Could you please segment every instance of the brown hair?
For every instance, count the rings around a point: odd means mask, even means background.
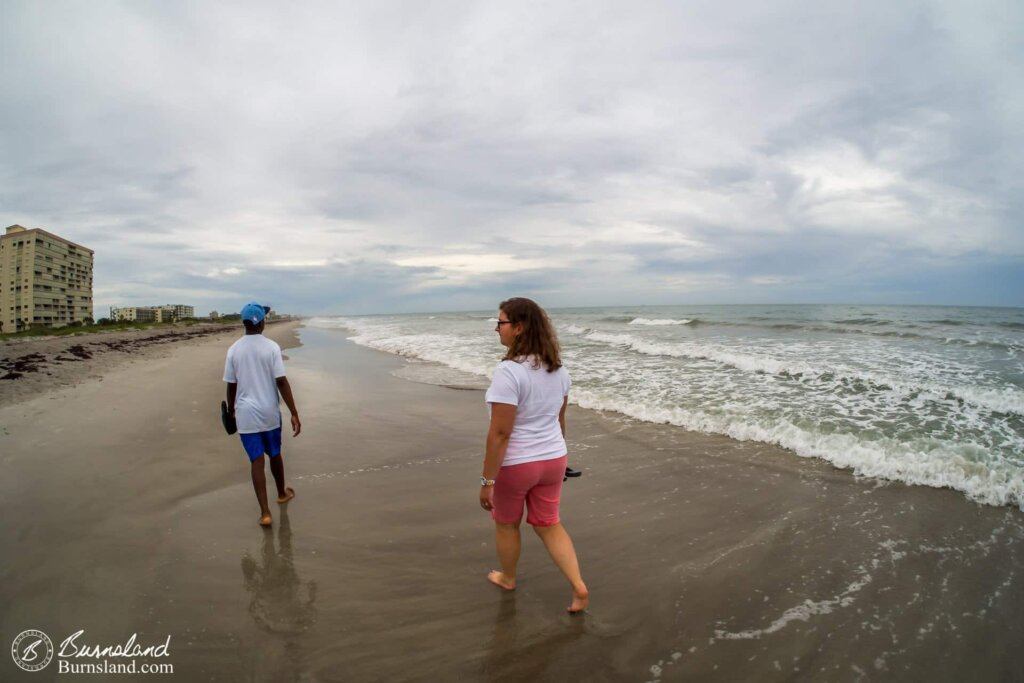
[[[514,338],[508,349],[505,360],[520,361],[531,355],[546,366],[548,372],[554,372],[562,366],[560,358],[560,349],[556,333],[545,311],[533,301],[527,298],[515,297],[499,303],[499,309],[505,313],[511,323],[522,325],[522,332]]]

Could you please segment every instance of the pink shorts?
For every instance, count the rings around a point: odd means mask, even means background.
[[[528,510],[527,523],[533,526],[551,526],[559,523],[559,508],[560,496],[567,460],[567,455],[559,458],[506,466],[502,467],[496,479],[492,517],[499,524],[516,524],[521,521],[524,501]]]

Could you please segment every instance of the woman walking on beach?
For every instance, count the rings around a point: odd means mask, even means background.
[[[512,298],[500,303],[496,330],[507,353],[497,368],[485,398],[491,412],[479,499],[483,509],[490,511],[496,526],[496,546],[501,569],[489,572],[487,579],[504,590],[515,590],[516,570],[521,548],[520,526],[524,504],[528,511],[527,520],[541,539],[552,559],[569,581],[574,594],[568,612],[577,613],[587,608],[589,594],[581,576],[572,540],[560,523],[559,511],[560,495],[566,467],[565,416],[570,379],[561,363],[559,346],[552,324],[543,309],[530,299]]]

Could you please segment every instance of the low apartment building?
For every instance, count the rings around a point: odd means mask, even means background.
[[[157,308],[163,311],[164,318],[167,319],[168,315],[172,316],[172,319],[177,320],[181,320],[187,318],[195,318],[195,310],[193,306],[169,304]]]
[[[112,321],[125,322],[157,322],[155,309],[146,307],[110,307],[110,318]]]
[[[11,225],[0,238],[0,333],[18,332],[34,326],[61,327],[73,322],[83,322],[93,317],[93,273],[94,251],[42,229]]]
[[[171,322],[187,318],[194,318],[194,307],[182,305],[166,305],[162,306],[132,307],[110,307],[110,320],[115,321],[156,322]]]

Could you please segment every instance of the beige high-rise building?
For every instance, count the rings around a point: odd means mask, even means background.
[[[82,321],[93,316],[93,250],[82,246],[41,229],[27,229],[19,225],[6,227],[6,233],[0,237],[0,334],[25,330],[31,326],[62,327],[74,321]]]

